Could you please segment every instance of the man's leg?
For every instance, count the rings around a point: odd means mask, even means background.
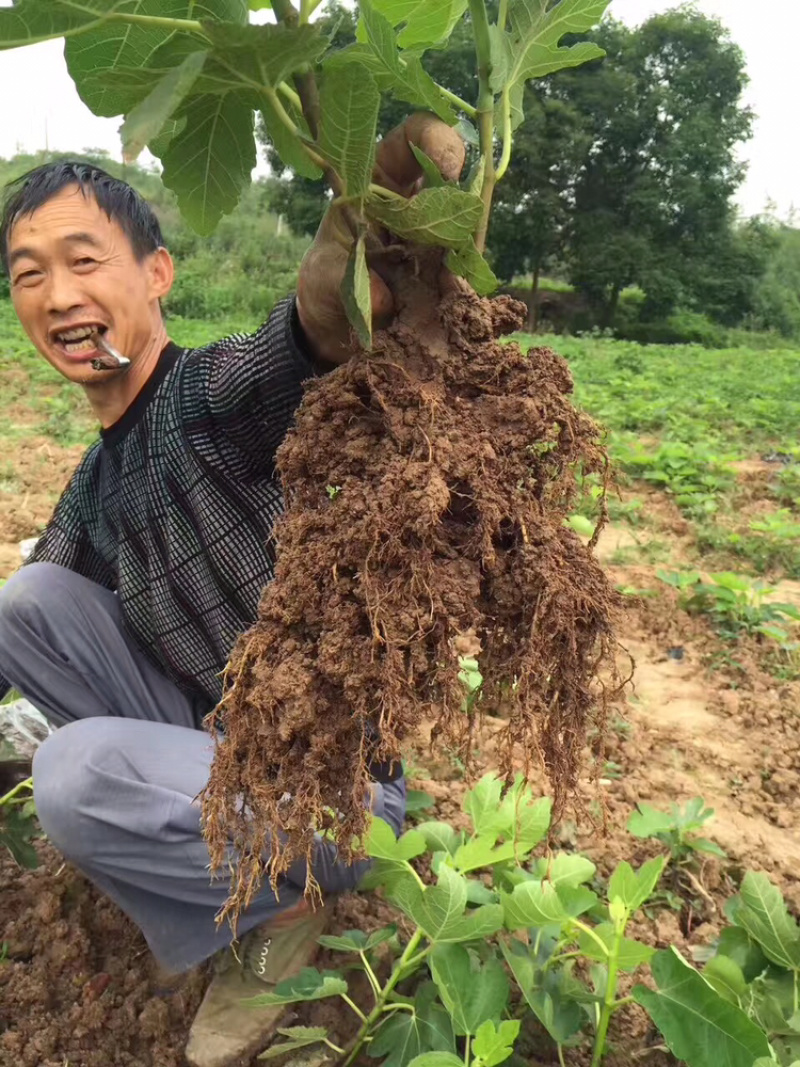
[[[57,725],[65,724],[38,751],[34,765],[36,799],[42,824],[54,844],[125,910],[142,929],[157,959],[174,970],[190,967],[230,941],[226,926],[217,931],[213,920],[226,895],[226,883],[210,884],[207,852],[200,830],[200,811],[194,799],[206,784],[212,753],[211,738],[194,728],[199,708],[146,660],[122,631],[118,599],[107,590],[63,568],[44,563],[25,566],[0,591],[0,671]],[[242,934],[299,901],[306,874],[302,863],[291,870],[278,899],[265,888],[239,923]],[[354,886],[363,871],[342,866],[329,844],[320,842],[315,864],[315,876],[325,891],[336,892]],[[377,788],[375,811],[399,830],[404,814],[405,788],[402,782]]]
[[[123,631],[119,600],[112,592],[64,568],[48,563],[32,563],[18,570],[0,590],[0,672],[56,726],[92,716],[119,716],[194,727],[198,716],[209,708],[206,702],[189,698],[150,663]]]
[[[195,799],[206,783],[213,751],[211,739],[201,732],[163,724],[106,717],[75,722],[54,733],[39,749],[34,760],[35,797],[43,828],[58,849],[74,862],[139,925],[158,961],[173,970],[183,970],[201,961],[231,942],[227,926],[216,928],[214,919],[227,894],[227,879],[210,883],[207,850],[201,832],[199,803]],[[301,900],[305,874],[302,863],[292,870],[281,887],[279,901],[268,886],[263,888],[239,923],[240,936]],[[313,871],[323,890],[332,893],[356,887],[365,869],[364,863],[349,868],[337,862],[334,847],[320,839]],[[398,833],[404,816],[405,785],[401,782],[376,787],[375,814],[386,819]]]

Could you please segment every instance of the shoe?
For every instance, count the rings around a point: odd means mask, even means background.
[[[323,906],[314,911],[304,900],[272,922],[264,923],[246,935],[237,946],[222,950],[216,961],[215,972],[190,1030],[185,1055],[191,1067],[225,1067],[245,1061],[266,1047],[286,1009],[285,1005],[254,1007],[246,1003],[246,999],[264,993],[266,988],[293,976],[312,962],[318,948],[317,939],[324,931],[327,916]]]

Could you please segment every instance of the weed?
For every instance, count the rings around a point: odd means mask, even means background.
[[[627,830],[635,836],[641,838],[652,837],[669,847],[671,862],[678,866],[692,863],[697,853],[708,853],[724,859],[726,855],[721,848],[709,839],[697,836],[707,821],[713,817],[714,809],[706,808],[703,798],[696,797],[681,808],[673,803],[669,812],[662,812],[641,801],[627,822]]]
[[[800,620],[800,611],[794,605],[768,600],[777,591],[768,584],[728,572],[713,573],[707,583],[698,572],[668,572],[659,570],[656,577],[679,591],[679,605],[690,613],[710,615],[721,636],[733,637],[740,633],[757,634],[775,639],[785,639],[788,635],[779,625]]]

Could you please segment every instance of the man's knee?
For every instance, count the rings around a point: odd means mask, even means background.
[[[35,753],[33,762],[34,796],[38,817],[44,832],[58,850],[77,863],[90,858],[97,846],[97,824],[93,816],[102,800],[102,783],[98,770],[106,761],[110,744],[102,729],[105,720],[95,717],[76,721],[58,729],[45,740]]]
[[[0,645],[3,639],[29,632],[36,627],[36,620],[40,618],[44,605],[52,602],[54,591],[65,569],[44,561],[24,566],[12,575],[0,590]]]

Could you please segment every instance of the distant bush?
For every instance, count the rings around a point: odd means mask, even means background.
[[[632,317],[627,323],[621,314],[614,332],[616,336],[622,339],[634,340],[643,344],[698,344],[708,348],[725,348],[730,346],[730,331],[711,320],[703,314],[687,310],[677,310],[662,320],[653,322],[641,322]]]

